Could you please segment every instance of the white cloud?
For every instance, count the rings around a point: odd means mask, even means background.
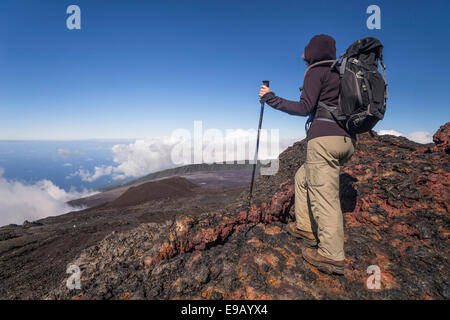
[[[112,147],[113,161],[118,165],[95,167],[94,172],[80,169],[70,176],[79,175],[83,181],[92,182],[103,176],[111,175],[115,179],[123,179],[127,177],[136,177],[162,170],[193,163],[235,161],[253,159],[256,142],[256,130],[230,130],[223,134],[220,130],[207,130],[202,136],[203,150],[197,144],[199,140],[193,140],[187,130],[181,129],[171,137],[158,137],[138,140],[130,144],[119,144]],[[260,159],[276,158],[280,153],[298,139],[279,139],[277,131],[262,131],[259,151]],[[227,149],[227,146],[232,146],[232,149]],[[203,152],[198,153],[199,147]]]
[[[63,158],[67,158],[73,156],[81,156],[85,153],[77,150],[73,150],[65,149],[59,148],[61,149],[57,149],[57,153]]]
[[[65,167],[69,167],[74,166],[70,163],[66,163],[62,165]]]
[[[114,156],[113,161],[119,164],[113,168],[114,178],[121,179],[130,176],[139,176],[176,166],[172,161],[171,156],[171,150],[176,144],[182,141],[179,139],[172,139],[168,137],[163,137],[159,138],[151,138],[143,140],[137,140],[133,143],[128,145],[122,144],[113,146],[112,151]]]
[[[113,167],[111,166],[95,166],[95,170],[93,174],[92,174],[88,171],[80,168],[76,174],[80,176],[83,181],[88,182],[92,182],[103,176],[107,175],[111,175],[113,171]]]
[[[410,140],[415,141],[415,142],[424,144],[431,143],[433,142],[433,138],[431,133],[427,132],[415,132],[408,134],[407,137]]]
[[[77,210],[66,203],[68,201],[86,196],[93,193],[87,191],[79,192],[73,191],[67,192],[55,185],[50,181],[45,179],[32,184],[27,184],[17,181],[7,179],[3,177],[3,170],[0,168],[0,226],[12,223],[21,224],[26,220],[32,221],[49,216],[53,216]]]
[[[403,136],[405,135],[397,131],[393,130],[380,130],[378,134],[381,135],[390,135],[399,136]]]
[[[423,144],[431,143],[433,142],[432,135],[431,133],[423,131],[417,132],[413,132],[409,134],[406,135],[395,130],[380,130],[378,134],[381,135],[390,135],[406,137],[408,139],[415,142]]]

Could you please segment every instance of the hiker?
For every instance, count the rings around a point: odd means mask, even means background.
[[[290,101],[277,96],[266,86],[261,86],[259,96],[272,107],[292,115],[309,116],[312,122],[307,130],[307,154],[306,161],[298,170],[295,175],[295,213],[296,221],[288,224],[287,229],[290,234],[302,240],[307,247],[302,252],[305,260],[321,270],[329,273],[344,274],[345,267],[343,218],[339,198],[339,178],[340,168],[350,159],[354,152],[355,138],[335,122],[326,110],[316,109],[319,101],[329,106],[338,106],[339,100],[339,73],[332,70],[329,65],[319,65],[310,69],[305,76],[300,101]],[[336,60],[335,40],[329,35],[315,35],[306,46],[302,57],[308,66],[323,60]]]

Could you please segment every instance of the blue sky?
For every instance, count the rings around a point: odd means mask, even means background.
[[[205,128],[252,128],[257,125],[259,110],[257,94],[261,79],[270,79],[272,88],[278,95],[292,100],[298,99],[305,66],[300,57],[304,47],[313,35],[321,33],[331,34],[336,40],[338,53],[343,52],[353,41],[366,36],[378,37],[384,44],[390,97],[385,118],[375,129],[392,129],[405,133],[417,131],[435,132],[439,126],[450,119],[449,73],[448,54],[450,50],[449,1],[233,1],[203,1],[61,0],[45,1],[2,0],[0,7],[0,139],[109,139],[138,138],[167,135],[177,128],[192,129],[194,120],[203,120]],[[264,128],[279,128],[282,137],[303,137],[305,118],[293,117],[267,107],[264,120]],[[82,30],[66,29],[66,8],[72,4],[79,5],[82,12]],[[381,30],[367,30],[366,25],[366,7],[375,3],[381,7]]]

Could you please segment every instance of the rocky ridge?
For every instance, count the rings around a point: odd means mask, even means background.
[[[450,299],[449,243],[450,229],[449,211],[450,190],[449,143],[450,123],[446,123],[434,136],[434,145],[426,146],[412,142],[403,137],[383,136],[365,134],[358,137],[357,148],[352,159],[341,171],[341,203],[344,214],[345,226],[346,273],[343,277],[326,275],[304,262],[301,256],[301,243],[293,239],[284,231],[285,223],[293,219],[294,197],[293,179],[295,172],[305,159],[306,141],[297,142],[280,155],[280,169],[276,175],[260,177],[256,182],[254,200],[246,222],[243,206],[246,196],[245,191],[238,200],[223,209],[193,217],[179,217],[169,222],[143,224],[132,230],[120,233],[114,232],[94,246],[86,250],[72,263],[81,268],[81,290],[67,290],[65,282],[45,297],[51,299],[337,299]],[[368,266],[377,266],[381,273],[381,289],[371,290],[367,287]]]

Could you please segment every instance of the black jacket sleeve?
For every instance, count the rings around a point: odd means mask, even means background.
[[[322,86],[321,73],[316,69],[318,68],[314,68],[309,71],[305,77],[304,84],[301,96],[299,102],[295,101],[290,101],[274,95],[269,99],[266,102],[272,107],[292,115],[304,116],[308,116],[313,110],[317,103],[319,99]]]

